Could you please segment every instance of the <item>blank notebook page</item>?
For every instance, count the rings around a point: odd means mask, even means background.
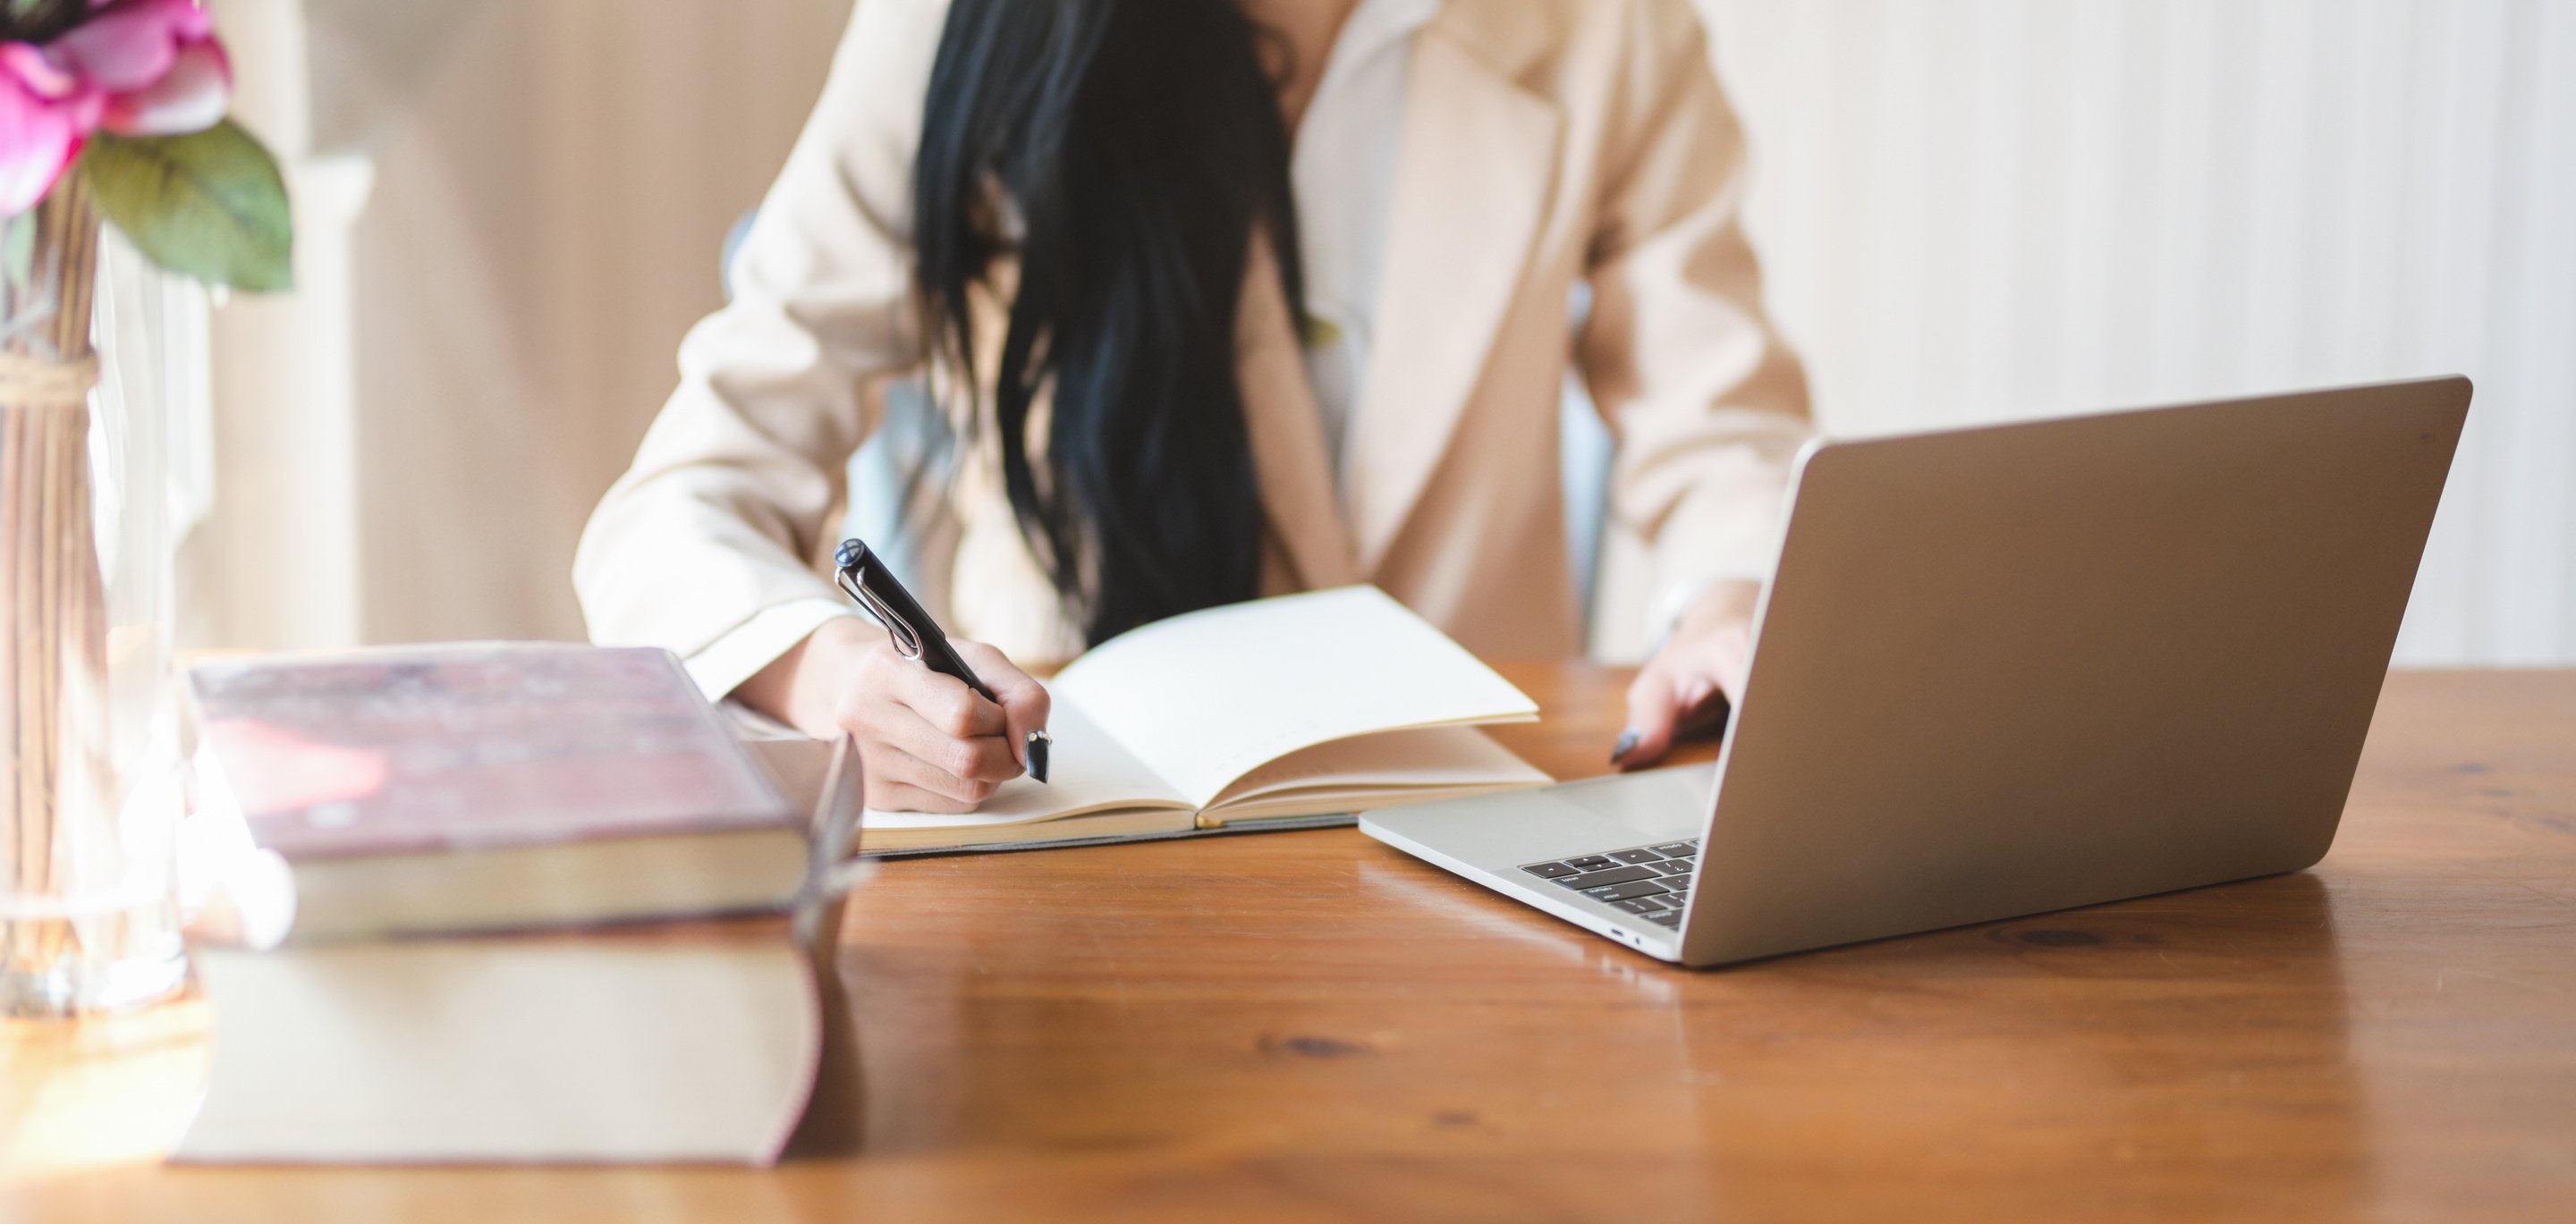
[[[1174,617],[1104,643],[1065,668],[1052,687],[1062,703],[1074,705],[1196,806],[1208,805],[1234,780],[1272,760],[1321,743],[1393,729],[1535,719],[1538,709],[1528,697],[1425,621],[1374,587],[1358,586],[1232,605]]]

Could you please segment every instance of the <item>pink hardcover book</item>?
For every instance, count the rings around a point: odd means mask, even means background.
[[[803,820],[666,650],[549,643],[469,643],[208,663],[189,674],[212,790],[230,793],[256,841],[292,864],[300,892],[296,936],[516,927],[772,907],[801,879]]]

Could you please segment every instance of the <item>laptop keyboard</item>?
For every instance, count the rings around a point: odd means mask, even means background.
[[[1698,838],[1522,865],[1521,870],[1667,928],[1678,928],[1692,884],[1699,846]]]

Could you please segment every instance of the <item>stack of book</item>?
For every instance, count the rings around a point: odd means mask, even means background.
[[[817,952],[828,957],[835,869],[848,844],[818,836],[817,816],[785,796],[821,794],[844,839],[857,811],[856,766],[809,740],[754,755],[665,651],[530,643],[453,645],[208,664],[191,672],[205,801],[237,809],[254,842],[284,859],[294,882],[294,919],[278,948],[199,948],[198,968],[216,1009],[214,1063],[207,1100],[173,1158],[204,1162],[713,1160],[766,1163],[776,1158],[804,1111],[824,1039]]]

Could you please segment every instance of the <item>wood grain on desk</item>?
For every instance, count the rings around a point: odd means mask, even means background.
[[[843,960],[860,1055],[811,1145],[855,1142],[855,1154],[812,1155],[776,1169],[162,1169],[139,1153],[165,1134],[202,1064],[203,1004],[73,1027],[0,1026],[8,1168],[0,1219],[97,1220],[971,1219],[1265,1220],[2362,1218],[2443,1220],[2576,1219],[2576,672],[2450,672],[2392,676],[2336,849],[2312,872],[1696,973],[1664,967],[1341,830],[892,864],[855,900]],[[1561,777],[1599,772],[1619,719],[1620,674],[1573,664],[1507,668],[1549,711],[1546,723],[1502,733],[1512,746]]]

